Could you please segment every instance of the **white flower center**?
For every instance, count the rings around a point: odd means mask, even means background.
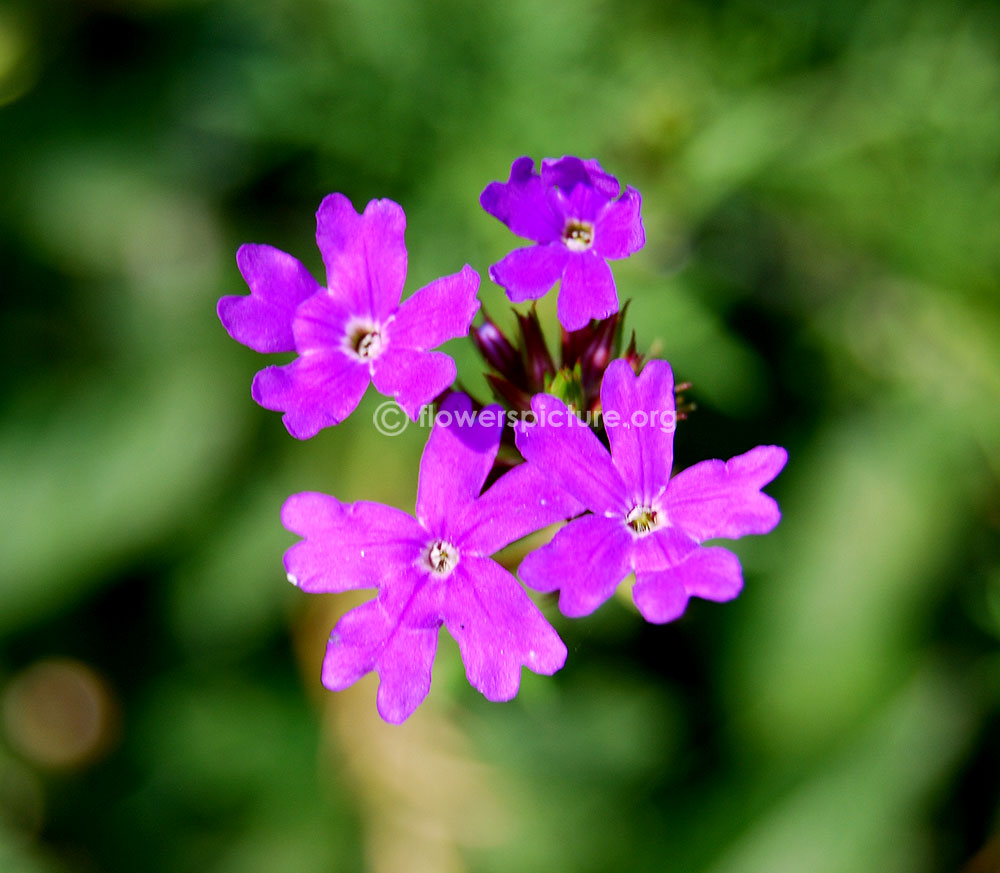
[[[625,519],[627,525],[637,534],[641,536],[647,534],[661,526],[665,523],[664,513],[654,507],[650,506],[636,505],[628,514]]]
[[[567,248],[574,252],[582,252],[590,248],[593,243],[594,233],[594,227],[592,223],[576,219],[571,219],[566,222],[562,235],[562,239]]]
[[[433,573],[442,576],[448,576],[459,562],[459,554],[457,548],[452,544],[443,540],[436,540],[429,545],[426,555],[426,562]]]
[[[348,324],[344,340],[344,348],[351,355],[365,362],[369,362],[379,356],[383,350],[384,346],[383,328],[378,324],[367,320],[354,320]]]

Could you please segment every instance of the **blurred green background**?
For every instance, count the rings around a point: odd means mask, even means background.
[[[719,873],[1000,871],[1000,57],[1000,7],[943,0],[665,2],[386,0],[16,0],[0,5],[0,847],[4,873],[64,871],[378,871],[665,871]],[[646,626],[623,598],[573,623],[545,607],[571,649],[566,669],[550,680],[528,674],[514,703],[490,705],[466,685],[455,645],[443,638],[430,699],[402,729],[378,723],[371,679],[337,696],[318,685],[326,636],[350,597],[305,595],[285,584],[280,555],[294,541],[277,520],[283,498],[303,489],[412,507],[423,432],[383,438],[371,426],[374,394],[347,423],[300,444],[248,396],[261,357],[229,340],[213,313],[219,296],[245,292],[233,255],[241,242],[267,242],[294,254],[322,277],[312,215],[325,193],[396,199],[408,212],[409,291],[468,262],[483,274],[515,241],[478,207],[478,193],[519,155],[593,157],[643,193],[647,247],[615,270],[640,346],[669,359],[699,408],[676,436],[679,466],[773,442],[789,447],[790,465],[771,488],[785,515],[774,534],[739,542],[747,590],[726,606],[698,601],[672,626]],[[464,383],[486,396],[479,365],[466,341],[450,343]],[[508,324],[502,292],[486,283],[480,299]]]

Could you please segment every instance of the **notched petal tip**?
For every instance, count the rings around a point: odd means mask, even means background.
[[[533,672],[539,675],[553,675],[564,667],[568,656],[568,649],[562,639],[556,635],[556,639],[547,653],[540,653],[534,650],[529,651],[528,660],[525,666]]]
[[[405,213],[399,203],[387,198],[373,198],[366,205],[363,211],[356,210],[348,197],[341,193],[335,192],[325,196],[316,212],[317,222],[320,230],[325,224],[333,228],[343,223],[349,226],[363,222],[369,224],[382,222],[398,232],[405,230]]]
[[[379,715],[386,723],[397,725],[402,724],[414,714],[429,694],[430,688],[429,681],[426,687],[417,683],[402,683],[380,676],[379,685],[376,697],[376,708]]]
[[[583,597],[578,593],[564,588],[559,591],[558,607],[560,612],[568,618],[582,618],[592,614],[608,600],[595,597]]]
[[[490,281],[502,288],[503,288],[502,282],[498,276],[496,269],[500,262],[496,264],[492,264],[488,269],[488,276]]]
[[[350,199],[344,194],[338,192],[334,192],[325,196],[318,207],[316,215],[318,220],[321,216],[336,214],[349,213],[354,216],[358,215]]]
[[[752,467],[759,471],[759,475],[768,477],[763,484],[772,481],[786,466],[788,459],[788,453],[785,448],[775,445],[762,445],[756,447],[745,454],[732,459],[730,463],[744,458],[747,468],[751,467],[752,459]]]
[[[637,574],[637,580],[633,590],[633,599],[644,618],[652,623],[662,624],[675,620],[685,612],[691,596],[722,603],[736,598],[743,589],[742,569],[736,555],[722,547],[702,547],[694,550],[681,562],[662,570]]]
[[[668,361],[660,359],[652,359],[645,364],[637,378],[642,383],[650,381],[660,383],[669,387],[668,393],[673,396],[674,379],[672,367]],[[625,359],[619,359],[613,363],[625,370],[631,370],[631,366]]]
[[[237,266],[251,293],[246,296],[225,296],[218,302],[216,311],[225,328],[233,339],[261,353],[277,353],[295,350],[292,322],[297,308],[301,303],[318,292],[321,288],[306,268],[294,257],[271,246],[260,244],[244,244],[237,252]]]
[[[382,223],[394,232],[400,234],[404,232],[406,227],[406,218],[404,210],[400,204],[388,198],[371,199],[366,205],[362,217],[365,221]]]
[[[326,426],[335,426],[340,424],[340,420],[330,421],[326,425],[322,426],[311,420],[307,421],[302,420],[296,413],[289,412],[282,416],[282,422],[290,436],[301,441],[305,441],[314,437]]]
[[[535,161],[529,156],[525,155],[517,158],[512,162],[510,176],[512,178],[525,178],[534,173]]]
[[[459,274],[466,285],[469,292],[474,295],[478,292],[481,282],[480,274],[470,264],[466,263],[462,268]],[[480,301],[476,300],[476,311],[478,311]]]
[[[239,340],[234,334],[232,324],[234,317],[233,311],[246,297],[242,295],[228,295],[219,299],[216,306],[216,314],[224,328],[231,337],[239,342]]]
[[[757,489],[761,489],[773,481],[782,471],[787,464],[788,454],[784,448],[776,445],[762,445],[754,448],[747,452],[729,459],[725,465],[727,474],[735,480],[740,480]]]
[[[548,242],[556,239],[561,231],[561,225],[547,203],[541,177],[534,170],[534,163],[530,157],[524,156],[514,161],[511,166],[510,176],[506,182],[496,181],[489,183],[480,195],[479,201],[482,208],[509,228],[516,235],[538,242]]]
[[[583,159],[569,154],[559,158],[547,158],[542,161],[540,174],[546,186],[556,186],[567,193],[580,184],[589,187],[606,199],[614,199],[619,197],[621,186],[617,178],[604,170],[596,159]]]
[[[481,193],[479,200],[481,207],[489,213],[495,215],[494,209],[501,208],[509,186],[522,184],[528,181],[534,174],[534,160],[529,156],[521,156],[511,163],[507,181],[496,180],[489,182]]]
[[[490,182],[481,193],[479,200],[481,207],[490,214],[497,217],[495,210],[499,208],[508,186],[512,184],[525,184],[534,174],[534,160],[529,156],[521,156],[512,162],[507,182],[497,181]]]
[[[777,502],[761,490],[773,480],[783,468],[787,460],[787,452],[779,446],[758,446],[744,454],[736,456],[725,462],[718,460],[703,461],[682,471],[671,479],[667,495],[667,507],[671,520],[699,542],[718,538],[735,539],[751,534],[767,534],[777,526],[781,517]]]
[[[379,690],[376,695],[376,709],[382,720],[389,724],[400,725],[407,721],[415,712],[419,705],[411,707],[400,706],[391,696],[382,694],[382,683],[380,683]]]
[[[301,536],[308,536],[311,531],[327,527],[342,520],[348,512],[348,507],[335,497],[319,492],[299,492],[289,496],[281,507],[280,518],[282,526],[291,532]]]
[[[398,306],[406,276],[407,258],[405,243],[405,215],[399,204],[387,199],[370,201],[360,216],[344,195],[334,193],[324,198],[317,213],[316,240],[326,267],[327,287],[348,302],[356,315],[365,315],[379,321],[386,319]]]
[[[633,600],[638,610],[645,620],[653,624],[665,624],[679,619],[686,611],[689,600],[689,595],[680,584],[663,583],[652,580],[637,581],[633,591]]]

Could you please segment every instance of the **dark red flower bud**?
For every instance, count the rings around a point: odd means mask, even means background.
[[[484,324],[470,329],[470,336],[486,363],[505,378],[515,384],[521,384],[525,377],[524,365],[520,353],[500,330],[496,323],[489,317],[485,310],[481,309]]]
[[[642,368],[643,364],[643,356],[636,351],[636,342],[635,333],[633,330],[630,340],[629,345],[622,357],[629,363],[633,370],[637,375]]]
[[[506,379],[495,374],[485,374],[485,377],[497,399],[506,404],[508,408],[520,411],[529,411],[532,394],[515,385]]]
[[[545,341],[534,305],[527,315],[516,313],[523,341],[524,362],[527,376],[526,387],[533,394],[544,390],[546,376],[555,375],[556,368]]]

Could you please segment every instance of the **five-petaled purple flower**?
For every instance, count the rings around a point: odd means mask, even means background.
[[[415,519],[399,509],[371,502],[344,503],[324,494],[304,493],[291,496],[282,509],[283,525],[306,539],[287,551],[284,562],[291,582],[310,592],[328,592],[377,586],[377,597],[344,615],[331,633],[321,680],[331,690],[343,690],[374,669],[380,677],[376,708],[387,722],[402,723],[428,694],[440,626],[444,624],[458,643],[469,682],[491,701],[510,700],[518,691],[521,666],[548,676],[561,668],[567,655],[565,645],[512,575],[489,557],[499,549],[531,532],[583,510],[579,503],[536,467],[525,464],[516,467],[479,495],[499,448],[504,411],[491,406],[474,418],[468,397],[456,394],[446,400],[422,456]]]
[[[615,282],[607,260],[625,258],[643,247],[646,238],[640,216],[641,195],[629,186],[621,197],[619,182],[601,168],[597,161],[568,157],[542,160],[540,175],[534,172],[534,162],[529,156],[514,160],[508,182],[491,182],[481,194],[480,205],[519,236],[535,241],[536,245],[516,249],[490,268],[490,278],[505,289],[510,300],[515,303],[541,297],[561,278],[557,312],[561,326],[571,331],[584,327],[590,319],[607,317],[619,310]]]
[[[324,199],[317,213],[317,241],[327,272],[327,287],[323,289],[297,259],[268,245],[243,245],[236,254],[239,267],[252,295],[223,297],[218,304],[218,315],[231,337],[259,352],[298,352],[298,357],[288,365],[267,367],[255,376],[251,395],[262,407],[284,412],[283,422],[294,437],[307,439],[326,427],[338,424],[354,410],[371,381],[380,393],[393,397],[412,420],[421,408],[453,383],[456,373],[454,361],[444,353],[429,351],[449,339],[466,335],[477,310],[478,274],[467,264],[461,272],[435,280],[399,305],[408,263],[404,241],[405,217],[401,206],[390,200],[372,200],[360,216],[345,196],[333,193]]]
[[[591,429],[554,397],[538,394],[532,403],[536,424],[520,423],[515,441],[525,459],[580,500],[592,513],[573,520],[556,534],[551,543],[529,554],[519,567],[521,580],[538,591],[560,590],[559,607],[564,614],[575,617],[589,614],[609,598],[626,575],[635,572],[634,602],[645,619],[662,624],[683,614],[690,595],[723,602],[736,596],[743,586],[742,571],[737,557],[725,548],[700,546],[706,540],[767,533],[776,526],[781,516],[776,502],[759,490],[779,473],[788,459],[784,448],[761,445],[726,462],[713,460],[698,463],[672,478],[674,393],[672,371],[666,361],[649,361],[638,378],[625,360],[616,360],[606,369],[601,390],[602,409],[611,449],[610,454]]]

